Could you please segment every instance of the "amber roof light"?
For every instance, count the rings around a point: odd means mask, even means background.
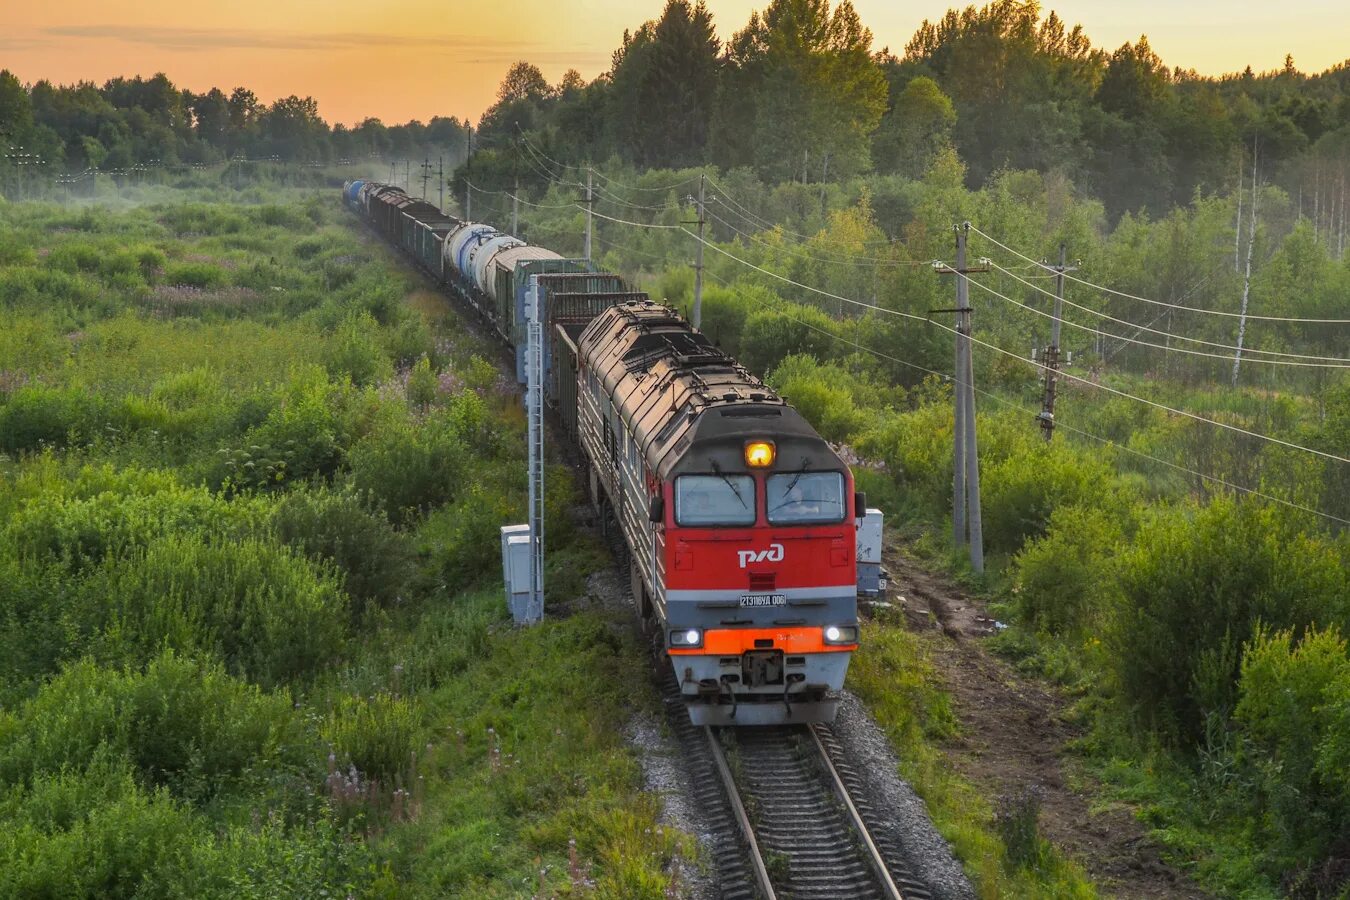
[[[775,447],[773,443],[768,441],[752,441],[745,444],[745,460],[748,467],[755,468],[767,468],[773,464],[775,457]]]

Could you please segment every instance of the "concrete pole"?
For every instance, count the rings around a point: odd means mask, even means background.
[[[703,284],[704,256],[705,198],[705,176],[701,173],[697,208],[698,216],[697,224],[698,230],[698,243],[696,249],[695,278],[693,304],[693,326],[697,329],[701,327],[701,315]]]
[[[590,260],[592,255],[592,207],[593,203],[592,186],[592,171],[588,166],[587,171],[586,194],[585,200],[586,204],[586,225],[583,255],[585,259]]]
[[[972,328],[971,314],[969,310],[967,274],[963,271],[958,276],[960,318],[963,324],[961,337],[964,344],[964,374],[962,388],[966,394],[963,409],[966,425],[965,433],[966,445],[965,454],[970,556],[972,567],[978,574],[984,571],[981,504],[975,407],[972,345],[970,339]],[[970,225],[967,221],[958,231],[960,268],[965,270],[966,244]]]
[[[965,459],[966,445],[965,436],[966,422],[964,412],[965,393],[962,383],[965,376],[964,355],[965,346],[961,334],[961,314],[959,310],[963,309],[963,281],[966,264],[966,244],[961,230],[956,228],[956,239],[955,282],[956,286],[957,332],[955,339],[954,383],[953,399],[954,403],[954,454],[953,467],[954,481],[953,504],[953,541],[956,548],[966,545],[967,534],[966,519],[966,466]]]

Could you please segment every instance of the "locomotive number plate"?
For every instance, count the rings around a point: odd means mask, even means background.
[[[740,607],[766,607],[783,606],[786,602],[786,595],[781,594],[753,595],[748,594],[740,596]]]

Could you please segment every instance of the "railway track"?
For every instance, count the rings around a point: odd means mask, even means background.
[[[690,723],[672,673],[667,673],[664,695],[668,722],[683,750],[717,871],[719,896],[730,900],[836,898],[930,900],[929,889],[910,872],[901,848],[884,837],[881,815],[862,798],[861,788],[829,726],[795,726],[771,728],[699,728]]]

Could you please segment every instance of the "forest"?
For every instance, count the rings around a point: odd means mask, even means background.
[[[967,186],[977,187],[1001,170],[1053,171],[1102,202],[1111,217],[1146,210],[1157,216],[1198,196],[1233,190],[1254,158],[1263,177],[1279,184],[1314,216],[1344,234],[1346,162],[1350,149],[1350,70],[1344,63],[1322,73],[1302,73],[1291,56],[1279,70],[1209,77],[1159,59],[1145,36],[1114,49],[1096,47],[1085,30],[1034,4],[1006,0],[950,12],[921,26],[904,48],[878,48],[849,2],[778,0],[721,38],[706,6],[675,0],[655,19],[626,33],[609,70],[588,82],[571,69],[553,86],[528,60],[514,65],[472,135],[480,181],[543,186],[513,148],[520,134],[531,134],[550,156],[568,163],[618,161],[639,169],[711,165],[725,171],[748,168],[766,182],[828,183],[863,173],[919,177],[946,147],[964,161]],[[391,126],[371,117],[350,127],[325,123],[314,98],[290,96],[266,104],[245,86],[199,92],[177,88],[165,74],[70,85],[24,84],[0,70],[0,141],[41,159],[47,172],[122,171],[136,165],[207,164],[238,156],[312,163],[346,159],[465,159],[471,123],[451,115]]]
[[[112,172],[66,193],[92,208],[6,203],[0,254],[0,467],[2,482],[0,736],[24,736],[0,756],[0,861],[25,859],[26,888],[112,834],[114,817],[81,819],[70,810],[119,809],[181,835],[180,859],[202,860],[200,882],[158,857],[130,861],[177,891],[266,893],[288,875],[263,863],[273,838],[340,887],[509,890],[547,859],[554,889],[592,862],[605,890],[660,896],[678,837],[655,838],[625,753],[579,720],[563,726],[559,753],[592,760],[594,829],[548,815],[531,799],[556,773],[537,757],[510,766],[502,741],[545,735],[551,723],[517,716],[506,695],[474,713],[454,693],[515,653],[556,674],[558,642],[580,645],[596,672],[634,650],[588,618],[564,618],[540,639],[498,635],[483,590],[495,563],[471,552],[479,522],[452,473],[479,465],[497,481],[506,516],[519,510],[519,413],[498,394],[484,351],[399,308],[411,286],[334,220],[338,171],[436,193],[414,167],[444,154],[455,211],[578,256],[589,221],[595,262],[689,312],[701,257],[703,328],[855,458],[859,482],[911,554],[963,582],[1006,627],[988,641],[1006,661],[1063,692],[1082,738],[1067,750],[1107,803],[1127,802],[1183,870],[1223,897],[1344,897],[1350,864],[1350,313],[1345,201],[1350,173],[1350,66],[1206,76],[1161,61],[1143,38],[1110,51],[1036,4],[997,2],[928,21],[902,49],[879,48],[848,2],[777,0],[722,38],[705,6],[670,0],[659,18],[630,30],[607,72],[588,83],[573,71],[552,86],[529,61],[512,66],[482,120],[329,127],[308,98],[261,104],[244,89],[194,96],[161,77],[70,86],[26,85],[0,72],[0,139],[43,156],[0,160],[5,196],[57,198],[56,172]],[[952,777],[942,751],[959,730],[913,634],[871,621],[851,684],[901,749],[902,765],[983,896],[1094,896],[1092,885],[1042,841],[1023,848],[1000,833],[992,801]],[[978,574],[952,538],[953,301],[953,227],[966,222],[978,273],[970,276],[987,570]],[[178,684],[216,692],[235,720],[185,723],[192,747],[156,743],[154,708],[119,729],[90,712],[83,731],[59,713],[70,697],[97,710],[127,709]],[[441,798],[461,791],[487,811],[463,829],[473,853],[456,856],[394,796],[417,774],[402,761],[426,740]],[[1059,247],[1068,259],[1056,429],[1048,441],[1038,425]],[[171,590],[152,608],[134,599],[182,570],[214,601],[199,609]],[[258,612],[265,580],[284,577],[307,605],[276,619]],[[340,777],[350,764],[384,777],[352,810]],[[558,567],[600,568],[598,548],[567,535]],[[340,623],[294,660],[287,642],[336,609]],[[435,712],[451,709],[477,729],[452,740],[429,733]],[[321,187],[332,198],[273,203],[277,184]],[[159,181],[202,198],[227,187],[228,205],[183,205]],[[422,881],[410,861],[430,841],[440,854]],[[213,781],[198,756],[236,748]],[[60,768],[55,748],[84,747],[77,772]],[[471,587],[447,609],[435,606],[445,585]],[[225,161],[276,157],[265,172]],[[277,811],[265,828],[247,818],[258,806]],[[153,173],[137,185],[118,174],[138,165]],[[257,875],[242,887],[227,874],[243,864]],[[244,647],[229,639],[240,628],[264,637]],[[500,859],[490,833],[513,835]],[[391,576],[407,593],[374,589]]]

